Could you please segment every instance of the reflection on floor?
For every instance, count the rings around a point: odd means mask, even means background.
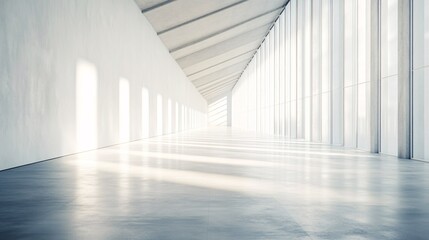
[[[149,139],[84,153],[0,172],[0,239],[9,239],[216,239],[428,239],[429,233],[429,164],[410,160],[404,160],[319,144],[285,140],[279,137],[267,136],[221,128],[215,128]]]

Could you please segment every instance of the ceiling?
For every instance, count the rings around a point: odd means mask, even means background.
[[[142,12],[152,25],[159,36],[190,80],[207,100],[213,99],[231,90],[267,34],[275,21],[289,0],[135,0]]]

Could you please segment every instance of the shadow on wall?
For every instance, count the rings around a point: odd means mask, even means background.
[[[103,81],[99,81],[99,76],[97,68],[93,63],[83,59],[78,59],[76,66],[76,87],[75,91],[76,115],[76,150],[77,152],[90,150],[103,147],[98,138],[98,131],[113,131],[112,135],[117,137],[111,140],[111,144],[117,144],[150,137],[173,133],[194,128],[203,127],[204,117],[204,113],[183,104],[170,98],[164,99],[163,95],[155,92],[146,87],[142,87],[141,91],[133,91],[132,83],[129,79],[122,77],[118,77],[118,84],[111,87],[117,88],[117,96],[112,95],[110,99],[100,99],[98,90]],[[100,104],[107,105],[109,114],[107,115],[99,110]],[[116,122],[116,126],[110,127],[107,129],[101,129],[100,126],[108,126],[107,121]],[[132,116],[141,116],[141,119],[132,119]],[[138,92],[142,96],[132,96]],[[133,114],[133,111],[140,112],[142,114]],[[134,99],[139,99],[136,105]],[[117,105],[117,112],[114,110]]]

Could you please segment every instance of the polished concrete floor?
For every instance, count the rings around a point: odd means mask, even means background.
[[[429,164],[421,162],[371,154],[359,151],[297,141],[288,141],[278,138],[222,128],[195,131],[139,141],[61,158],[0,172],[0,239],[181,239],[185,240],[198,239],[270,239],[429,239]]]

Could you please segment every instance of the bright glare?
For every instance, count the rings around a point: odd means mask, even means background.
[[[175,104],[176,108],[175,109],[176,118],[175,116],[175,131],[178,132],[179,130],[179,111],[180,111],[179,107],[179,103],[177,101]]]
[[[168,112],[166,113],[168,114],[167,121],[167,133],[171,133],[172,131],[172,105],[171,100],[172,99],[168,98],[167,105]]]
[[[91,213],[92,215],[92,211],[97,211],[97,199],[98,191],[97,176],[98,169],[97,167],[98,163],[97,152],[93,151],[81,154],[75,155],[76,159],[72,163],[76,165],[76,185],[75,198],[76,204],[90,206],[87,210],[89,212],[83,213],[77,210],[75,216],[78,220],[87,218],[86,214]]]
[[[257,167],[275,167],[279,164],[273,162],[243,159],[235,158],[227,158],[207,156],[197,155],[193,155],[170,153],[157,152],[141,151],[127,151],[127,155],[136,155],[148,158],[152,158],[156,159],[161,158],[165,160],[174,160],[192,162],[208,164],[218,164],[234,166]]]
[[[129,94],[129,82],[128,80],[124,78],[120,78],[119,81],[119,134],[120,142],[128,142],[130,138],[130,131],[129,127],[130,123],[130,119],[129,102],[130,101]]]
[[[332,190],[322,186],[313,186],[309,184],[298,183],[286,185],[279,184],[278,182],[265,179],[230,175],[214,173],[210,173],[188,170],[165,168],[161,166],[154,167],[132,164],[130,159],[126,157],[128,150],[124,149],[120,149],[120,162],[98,162],[97,167],[98,172],[116,173],[120,173],[119,192],[121,201],[125,201],[129,193],[129,178],[141,178],[147,180],[151,180],[197,187],[201,188],[212,189],[262,196],[276,196],[277,198],[286,197],[289,199],[291,194],[297,199],[316,199],[320,200],[320,196],[324,196],[341,201],[365,202],[370,201],[376,201],[366,194],[355,196]],[[86,162],[83,167],[81,161],[70,161],[69,164],[76,165],[78,169],[83,168],[88,171]],[[93,189],[90,184],[82,185],[78,189],[87,193]],[[153,157],[148,157],[154,160],[162,159],[162,155],[158,156],[154,153]],[[91,179],[97,175],[93,174],[82,177]],[[209,160],[207,163],[220,160],[215,158]],[[86,179],[78,179],[82,183],[87,182]],[[166,157],[172,157],[167,154]],[[118,156],[114,154],[110,156]]]
[[[144,138],[148,138],[149,136],[149,121],[150,117],[149,104],[149,93],[147,88],[142,88],[142,137]]]
[[[185,128],[185,113],[186,115],[185,111],[185,107],[186,106],[182,105],[181,118],[181,130],[184,130]]]
[[[83,151],[97,148],[97,71],[95,65],[85,60],[78,60],[76,68],[76,141],[77,151]]]
[[[130,170],[129,154],[126,153],[129,151],[129,145],[120,145],[119,148],[119,153],[120,151],[119,157],[119,161],[117,164],[117,171],[118,169],[120,175],[118,183],[119,188],[118,189],[119,200],[123,210],[127,210],[128,205],[126,204],[128,199],[129,199],[130,185],[130,180],[129,176]]]
[[[157,135],[162,135],[163,133],[163,100],[161,95],[159,93],[157,96]]]

